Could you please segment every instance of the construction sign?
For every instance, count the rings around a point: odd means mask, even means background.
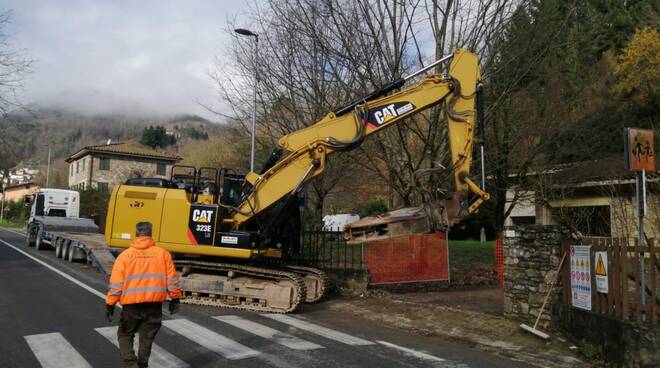
[[[656,159],[654,139],[654,131],[650,130],[633,128],[625,128],[625,135],[624,139],[626,166],[628,170],[635,172],[639,172],[643,171],[652,172],[656,171]]]
[[[590,255],[591,246],[576,245],[572,245],[570,252],[571,289],[572,305],[575,307],[591,311],[592,307],[591,290],[592,292],[591,278]]]
[[[608,293],[608,269],[607,252],[595,252],[594,254],[595,264],[596,262],[595,270],[596,288],[598,293]]]

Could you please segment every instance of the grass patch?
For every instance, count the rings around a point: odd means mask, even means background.
[[[6,220],[2,220],[4,221],[0,221],[0,227],[15,228],[25,228],[25,222],[14,222]]]
[[[459,272],[472,269],[479,266],[484,265],[490,266],[495,264],[494,249],[494,241],[488,241],[484,243],[474,240],[449,240],[448,243],[449,257],[449,261],[452,272]]]

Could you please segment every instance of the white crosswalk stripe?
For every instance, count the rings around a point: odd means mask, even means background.
[[[324,337],[333,340],[350,345],[373,345],[374,343],[370,341],[349,335],[345,333],[334,330],[297,318],[281,314],[264,314],[263,316],[289,325]]]
[[[30,348],[43,368],[90,368],[92,367],[73,347],[60,333],[48,333],[44,334],[30,335],[24,337]]]
[[[153,344],[149,364],[150,367],[163,368],[181,368],[190,367],[186,363],[156,344]],[[95,330],[118,348],[117,331],[117,326],[109,327],[96,328]],[[134,343],[134,349],[137,353],[138,345],[138,336],[136,335]]]
[[[229,315],[227,316],[217,316],[213,318],[243,330],[254,334],[263,338],[272,340],[277,343],[295,350],[310,350],[323,348],[323,346],[298,338],[261,324],[236,316]]]
[[[259,355],[260,353],[245,346],[226,337],[197,324],[185,319],[175,319],[173,320],[163,321],[163,325],[168,328],[202,346],[209,350],[217,353],[228,359],[233,360],[243,359]]]

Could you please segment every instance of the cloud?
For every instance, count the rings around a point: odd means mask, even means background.
[[[73,92],[100,91],[132,100],[158,113],[205,113],[198,103],[218,105],[214,85],[205,72],[213,66],[214,55],[220,55],[230,41],[230,36],[224,31],[228,19],[233,19],[241,9],[241,2],[197,0],[177,1],[145,1],[69,0],[65,1],[3,0],[2,10],[12,10],[12,22],[9,31],[13,36],[14,45],[26,49],[29,56],[35,60],[33,73],[28,78],[21,98],[27,103],[54,95]]]

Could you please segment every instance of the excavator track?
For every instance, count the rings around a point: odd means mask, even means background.
[[[305,282],[307,293],[305,303],[313,303],[323,298],[327,289],[328,281],[327,273],[317,268],[305,266],[291,265],[287,265],[286,269],[302,276]]]
[[[301,302],[306,300],[306,282],[297,272],[236,264],[188,260],[175,260],[175,267],[185,269],[180,275],[179,281],[183,294],[181,303],[212,306],[272,313],[286,313],[293,312]],[[209,274],[214,273],[222,273],[227,275]]]

